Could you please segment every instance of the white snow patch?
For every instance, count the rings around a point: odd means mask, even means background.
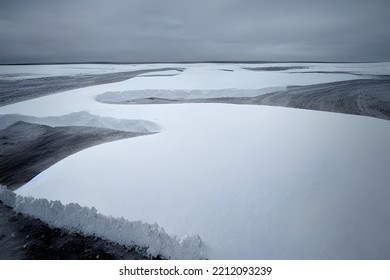
[[[341,114],[265,106],[217,104],[177,104],[171,105],[137,105],[111,106],[116,115],[157,117],[164,126],[164,131],[147,137],[127,139],[90,148],[68,157],[41,173],[15,192],[21,195],[97,207],[104,215],[123,216],[129,220],[141,220],[162,225],[168,233],[178,235],[196,232],[202,237],[207,257],[211,259],[376,259],[390,258],[390,193],[388,168],[390,164],[390,122],[384,120]]]
[[[12,192],[0,184],[0,200],[7,206],[12,208],[17,212],[39,219],[52,227],[65,229],[71,232],[77,232],[82,234],[95,236],[118,243],[122,245],[131,246],[135,245],[147,248],[147,253],[153,256],[160,255],[169,259],[204,259],[202,244],[200,237],[197,235],[188,235],[181,237],[167,234],[164,229],[156,224],[150,224],[139,221],[135,221],[131,222],[123,218],[115,218],[98,213],[96,208],[83,207],[76,203],[72,203],[64,205],[59,201],[51,201],[44,199],[36,199],[32,197],[23,197]]]
[[[160,129],[158,125],[150,121],[140,120],[119,119],[108,117],[103,117],[96,115],[92,115],[85,111],[77,112],[62,116],[40,117],[27,116],[18,114],[0,115],[0,129],[4,129],[9,126],[19,121],[27,122],[55,127],[62,126],[82,126],[104,128],[133,132],[143,133],[154,132],[158,132]]]

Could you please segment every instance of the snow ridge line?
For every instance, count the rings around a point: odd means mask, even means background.
[[[64,205],[59,201],[50,201],[46,199],[20,196],[0,185],[0,199],[5,205],[14,209],[17,213],[21,213],[39,219],[44,222],[53,227],[65,229],[71,232],[77,232],[82,234],[95,236],[127,246],[138,246],[148,248],[147,253],[154,257],[159,256],[169,259],[205,259],[202,242],[199,235],[187,235],[183,237],[167,234],[165,230],[156,223],[150,224],[140,221],[129,221],[123,218],[116,218],[98,213],[96,208],[83,207],[76,203],[72,203]]]

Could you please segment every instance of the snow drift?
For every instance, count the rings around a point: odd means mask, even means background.
[[[6,188],[0,185],[0,199],[6,206],[11,207],[18,213],[20,213],[37,218],[53,227],[66,229],[71,232],[76,232],[88,235],[92,235],[124,245],[129,246],[139,246],[148,248],[147,253],[153,256],[162,256],[169,259],[204,259],[203,252],[202,243],[198,235],[189,235],[182,237],[167,234],[164,229],[156,224],[150,224],[139,221],[135,221],[131,222],[123,218],[115,218],[98,213],[96,208],[83,207],[76,203],[72,203],[64,205],[59,201],[50,201],[46,199],[38,199],[17,195]]]

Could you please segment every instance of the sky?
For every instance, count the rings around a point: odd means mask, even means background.
[[[384,0],[222,0],[40,0],[0,0],[0,63],[91,62],[173,62],[196,61],[349,61],[353,62],[376,61],[390,61],[390,0]]]

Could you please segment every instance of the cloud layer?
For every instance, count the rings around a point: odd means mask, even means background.
[[[238,60],[275,61],[307,60],[334,61],[390,61],[390,37],[388,29],[390,25],[390,0],[331,0],[323,1],[301,0],[212,0],[208,1],[184,0],[115,0],[111,1],[95,0],[40,0],[34,1],[22,0],[0,1],[0,63],[109,61],[117,62],[194,61]]]

